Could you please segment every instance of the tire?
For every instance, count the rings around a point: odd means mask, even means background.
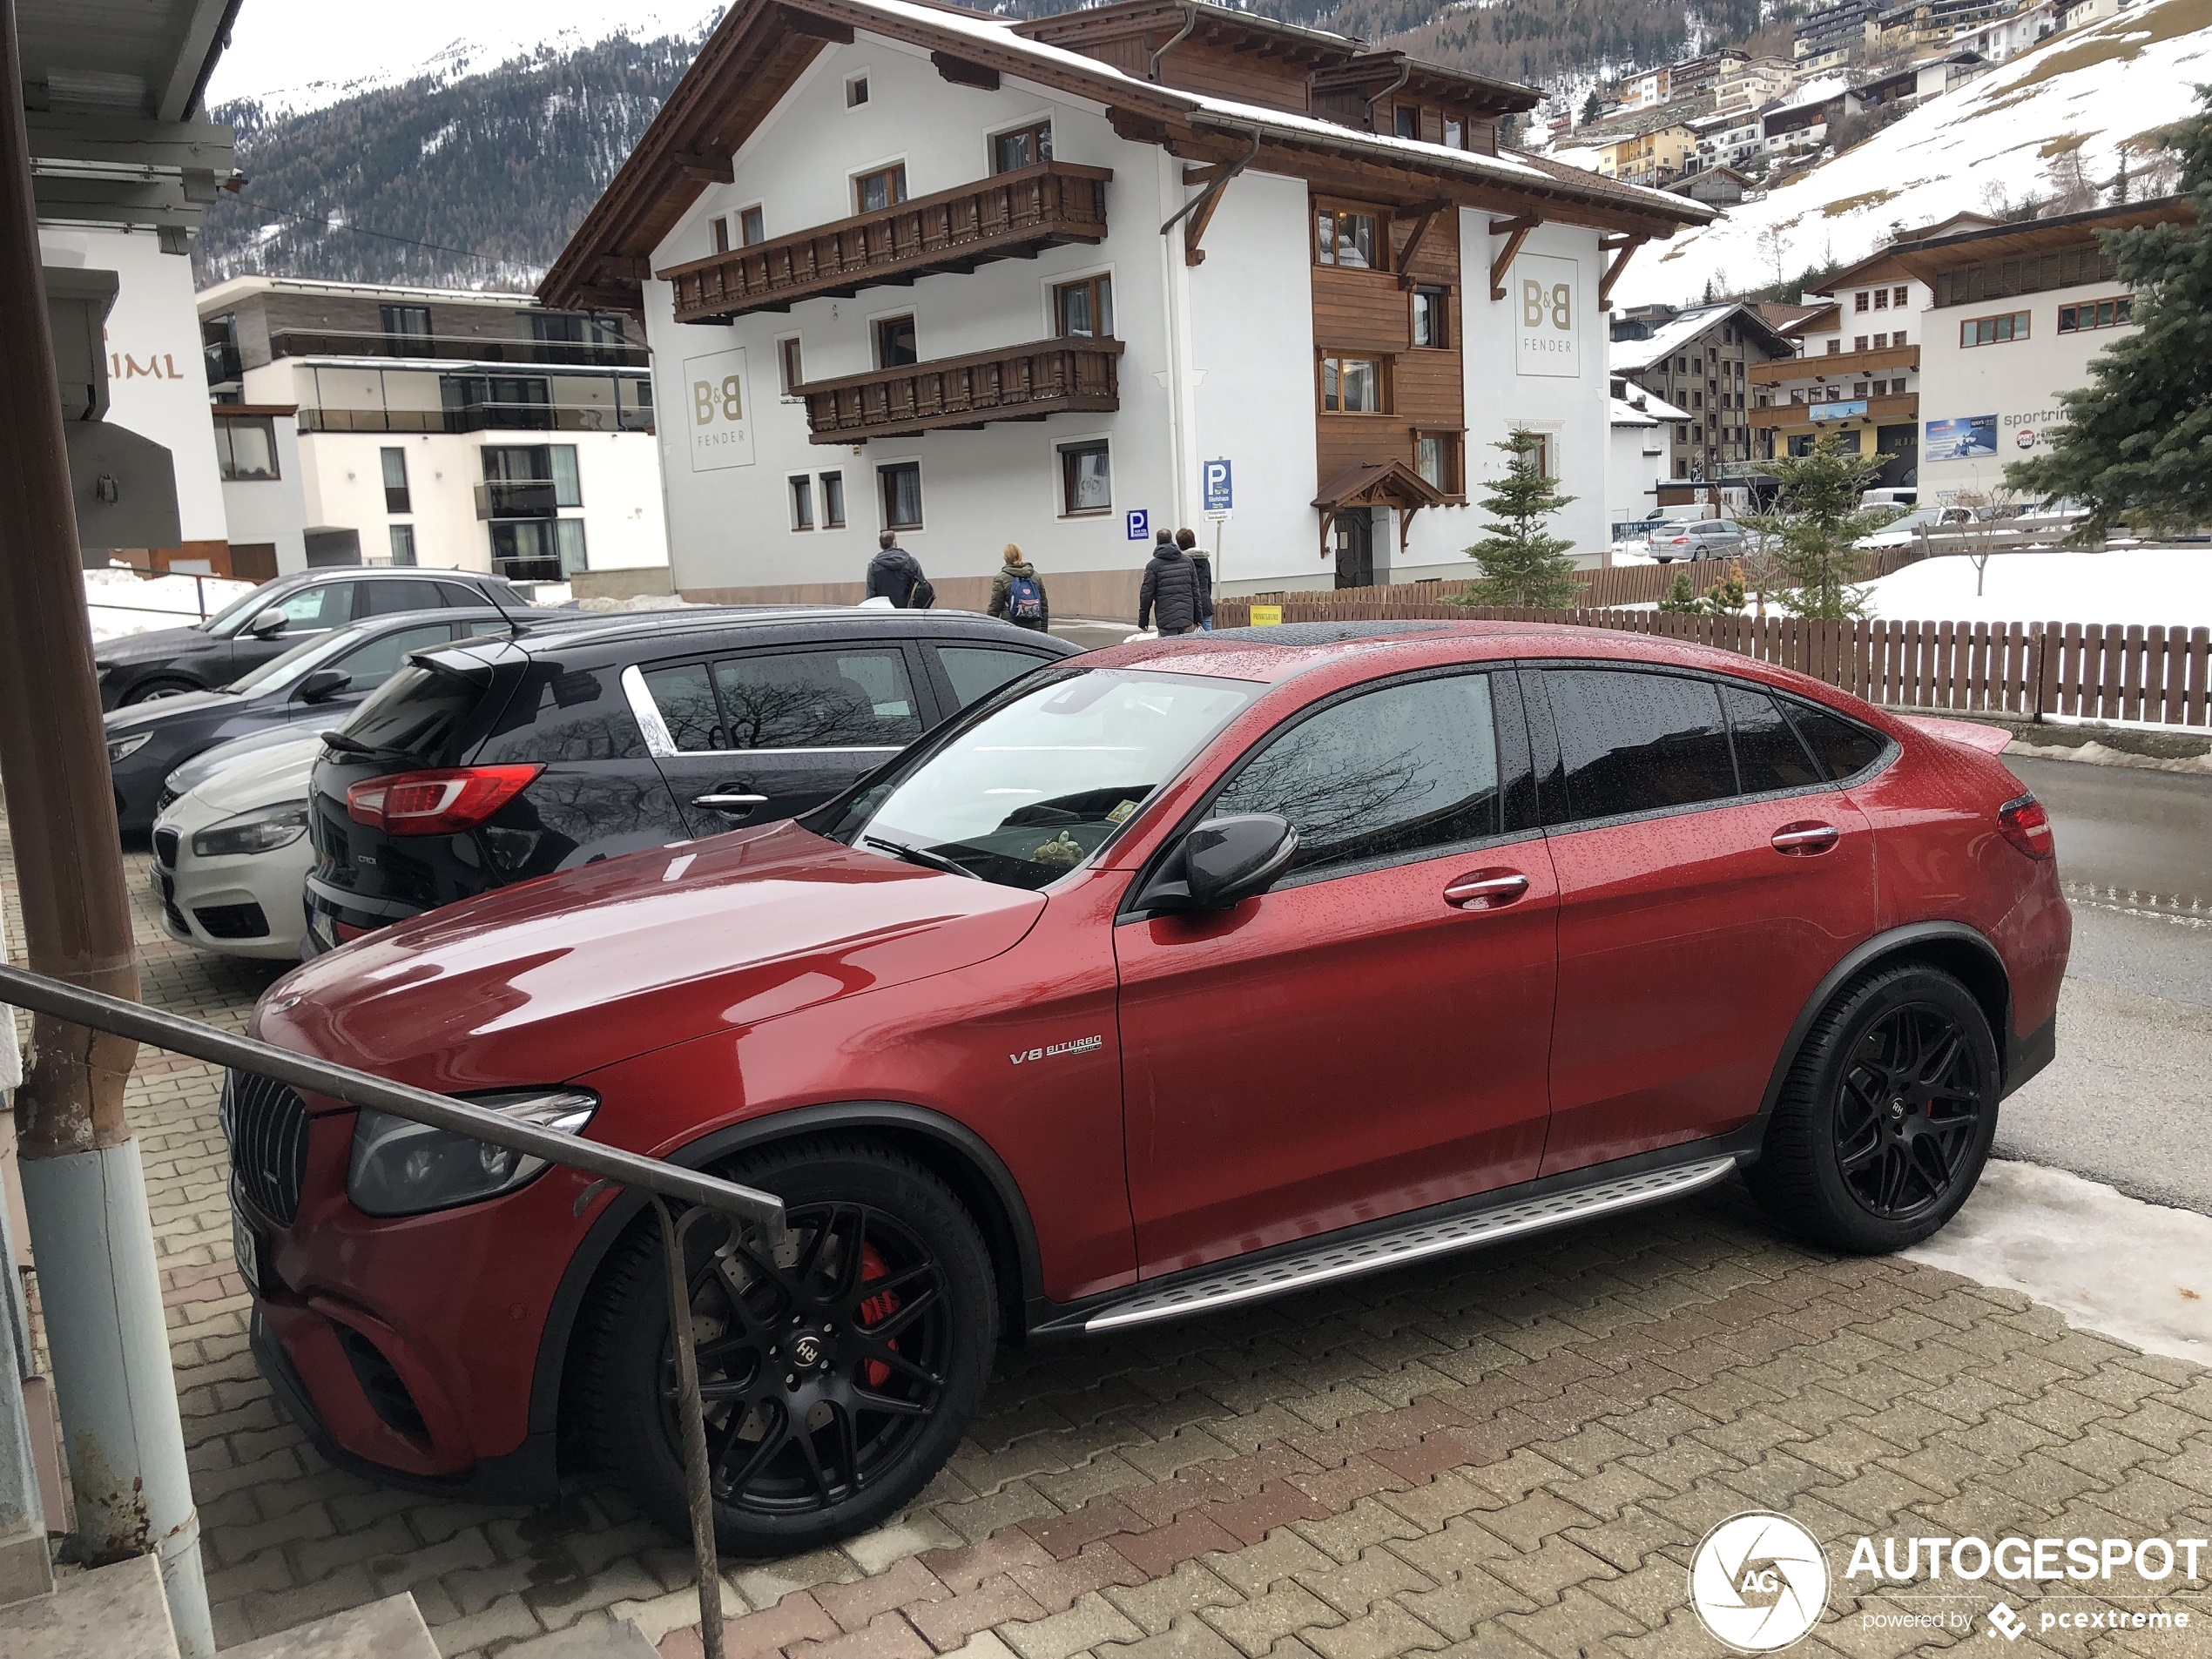
[[[1985,1164],[1996,1131],[2001,1075],[2000,1055],[1985,1013],[1966,987],[1946,972],[1914,963],[1876,969],[1844,988],[1817,1017],[1791,1066],[1766,1132],[1762,1156],[1747,1171],[1748,1184],[1777,1223],[1810,1242],[1852,1253],[1885,1253],[1906,1248],[1939,1231],[1967,1199]]]
[[[118,706],[131,706],[158,699],[199,691],[206,688],[194,682],[176,677],[155,677],[138,684],[123,698]]]
[[[736,1237],[719,1217],[702,1217],[685,1238],[718,1547],[742,1558],[779,1556],[820,1547],[877,1525],[908,1504],[955,1450],[977,1411],[995,1356],[999,1310],[991,1262],[977,1227],[952,1190],[916,1161],[868,1142],[839,1137],[768,1149],[717,1172],[778,1194],[787,1204],[788,1241],[772,1258],[753,1229]],[[622,1480],[643,1507],[682,1535],[690,1529],[659,1228],[650,1214],[614,1250],[583,1315],[577,1428],[597,1464]]]

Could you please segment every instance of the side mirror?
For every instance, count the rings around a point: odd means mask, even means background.
[[[283,632],[288,625],[288,619],[280,609],[271,607],[257,614],[248,624],[246,631],[258,638],[265,638]]]
[[[309,673],[295,690],[295,700],[311,704],[327,701],[347,689],[353,683],[351,675],[334,669],[323,669]]]
[[[1160,869],[1140,899],[1141,907],[1156,911],[1190,912],[1224,909],[1266,890],[1286,869],[1298,846],[1298,833],[1285,818],[1270,813],[1211,818],[1190,830]]]

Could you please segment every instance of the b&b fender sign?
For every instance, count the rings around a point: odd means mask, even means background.
[[[738,347],[684,361],[685,423],[692,472],[752,465],[755,459],[750,421],[751,405],[744,347]]]
[[[1581,377],[1579,332],[1579,267],[1576,260],[1552,256],[1526,255],[1515,261],[1507,297],[1516,308],[1516,367],[1520,375],[1561,378]]]

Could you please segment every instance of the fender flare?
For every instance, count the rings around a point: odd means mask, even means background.
[[[1819,981],[1796,1017],[1783,1044],[1753,1122],[1762,1130],[1771,1116],[1795,1060],[1817,1016],[1849,981],[1887,957],[1897,955],[1929,943],[1964,945],[1986,959],[2006,988],[2005,1005],[1992,1033],[2002,1061],[2013,1053],[2010,977],[2000,952],[1982,933],[1966,923],[1933,920],[1905,925],[1875,934],[1847,953]]]
[[[695,1170],[752,1148],[811,1134],[889,1129],[934,1141],[977,1170],[1008,1218],[1020,1268],[1015,1302],[1027,1308],[1042,1297],[1042,1268],[1034,1224],[1020,1185],[995,1150],[974,1130],[940,1112],[898,1102],[865,1101],[822,1104],[772,1111],[723,1127],[665,1155],[665,1161]],[[625,1189],[603,1211],[570,1257],[543,1324],[530,1388],[527,1433],[550,1433],[557,1428],[561,1391],[577,1319],[590,1286],[614,1244],[647,1206],[645,1196]]]

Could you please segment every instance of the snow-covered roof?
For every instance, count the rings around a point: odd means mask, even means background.
[[[1717,320],[1723,313],[1739,308],[1731,302],[1693,307],[1659,327],[1649,338],[1615,340],[1609,343],[1609,367],[1615,373],[1642,371],[1679,351]]]
[[[1615,426],[1655,426],[1665,421],[1688,421],[1690,414],[1648,392],[1639,401],[1641,404],[1620,398],[1609,398],[1610,424]]]

